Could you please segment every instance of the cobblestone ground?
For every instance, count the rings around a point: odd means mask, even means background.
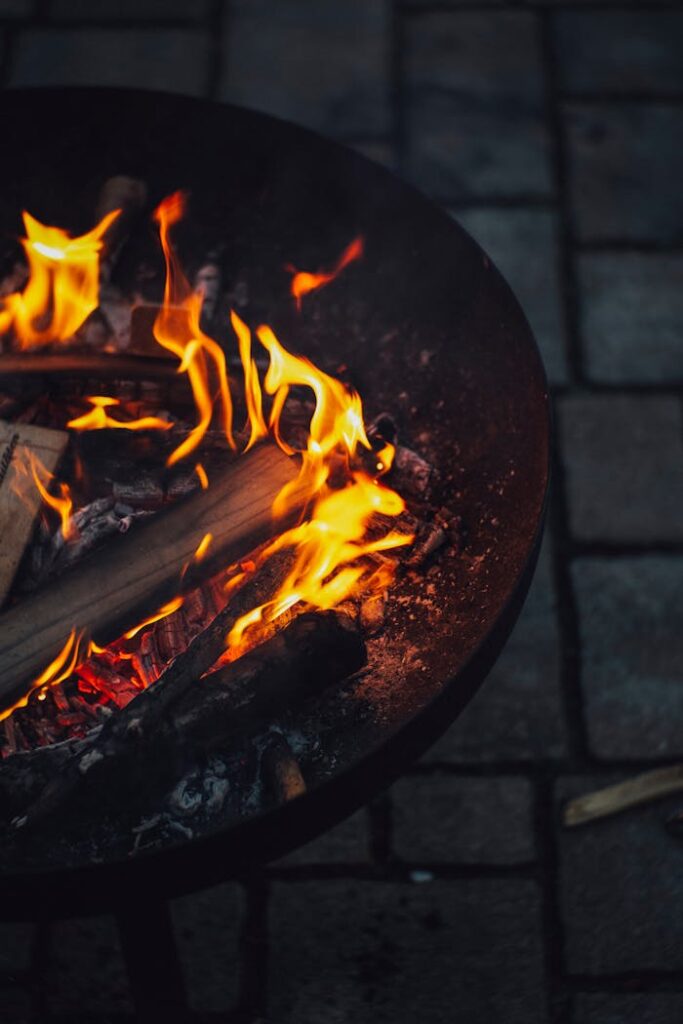
[[[380,800],[310,846],[243,882],[177,901],[173,911],[195,1019],[310,1024],[405,1022],[431,1024],[679,1024],[683,1019],[683,844],[664,828],[676,799],[569,833],[560,826],[559,809],[569,796],[683,756],[683,434],[683,8],[654,0],[500,2],[496,0],[231,0],[0,0],[0,71],[6,85],[89,83],[151,86],[235,101],[302,122],[359,148],[438,199],[482,243],[515,288],[538,336],[557,401],[559,427],[550,522],[541,565],[522,620],[487,685],[453,729]],[[114,922],[96,919],[44,926],[0,925],[0,1019],[4,1021],[126,1021],[132,1014]]]

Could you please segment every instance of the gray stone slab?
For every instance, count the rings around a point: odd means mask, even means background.
[[[529,781],[520,777],[470,778],[429,775],[403,778],[392,788],[394,852],[402,859],[411,863],[438,864],[515,864],[533,861],[535,854],[533,829],[532,788]]]
[[[369,842],[368,813],[363,809],[338,825],[287,856],[275,862],[275,866],[284,867],[327,864],[355,864],[368,862],[370,853]]]
[[[561,300],[558,256],[557,215],[551,211],[526,208],[509,209],[477,207],[454,212],[456,218],[484,249],[510,284],[527,316],[539,346],[550,383],[565,384],[568,378],[564,319]]]
[[[523,760],[556,759],[564,755],[566,747],[560,686],[560,657],[555,594],[551,576],[549,543],[545,540],[539,563],[524,609],[504,651],[481,690],[461,716],[425,757],[426,762],[483,762],[497,760]]]
[[[207,79],[208,39],[199,31],[169,29],[142,30],[92,29],[50,29],[20,32],[16,38],[12,60],[10,85],[17,86],[98,85],[158,89],[200,96],[205,90]]]
[[[11,979],[17,974],[28,969],[30,961],[31,947],[35,930],[34,925],[25,922],[11,923],[1,922],[0,927],[0,978]]]
[[[200,20],[206,16],[210,8],[209,0],[132,0],[78,0],[50,0],[50,15],[56,19],[80,19],[113,20],[124,19],[157,20],[161,21],[172,19]]]
[[[587,11],[567,10],[559,12],[554,22],[561,83],[564,88],[574,94],[608,92],[616,94],[636,93],[655,96],[683,90],[683,12],[665,11],[652,12],[644,9],[640,11]]]
[[[46,978],[46,993],[48,1005],[53,1015],[71,1015],[72,1019],[83,1013],[113,1014],[131,1010],[132,1006],[127,977],[121,951],[117,928],[111,916],[62,921],[54,925]]]
[[[679,243],[683,238],[683,150],[679,143],[683,130],[683,105],[632,103],[583,105],[576,103],[564,107],[568,140],[571,195],[577,233],[581,240],[655,242]]]
[[[450,1024],[455,1018],[473,1024],[503,1021],[507,1024],[540,1024],[545,1021],[540,913],[537,888],[531,881],[433,882],[419,885],[347,881],[274,885],[272,891],[269,979],[269,1019],[285,1024],[398,1024],[418,1021],[422,1024]]]
[[[33,7],[33,0],[0,0],[0,17],[5,18],[16,18],[31,15]]]
[[[198,1012],[219,1013],[230,1010],[237,1003],[240,965],[240,934],[243,926],[244,910],[243,890],[236,885],[223,885],[171,901],[171,905],[175,932],[186,983],[190,1008]]]
[[[558,403],[563,459],[566,473],[570,524],[573,535],[579,540],[636,543],[683,541],[683,444],[680,403],[676,399],[662,396],[582,395],[563,398]]]
[[[683,755],[683,638],[683,557],[641,557],[614,559],[579,559],[571,566],[580,622],[582,688],[591,749],[597,757],[624,759]]]
[[[683,993],[649,993],[627,994],[600,993],[580,994],[575,997],[573,1024],[679,1024],[683,1019]]]
[[[582,339],[588,375],[597,382],[620,383],[668,383],[674,380],[683,380],[683,259],[680,255],[625,253],[585,254],[579,257],[580,302]]]
[[[14,988],[7,989],[3,988],[0,992],[0,1006],[3,1024],[30,1024],[33,1018],[30,993],[24,989]]]
[[[387,0],[347,0],[342,4],[319,3],[314,0],[237,0],[231,6],[224,42],[224,69],[220,86],[220,98],[300,123],[330,135],[347,138],[387,133],[389,128],[389,74],[390,6]]]
[[[551,187],[548,157],[548,141],[543,118],[543,83],[536,21],[529,12],[480,12],[455,14],[441,12],[411,19],[407,28],[405,81],[407,142],[407,173],[417,185],[447,202],[463,197],[538,193],[549,194]]]
[[[570,974],[598,975],[651,970],[680,971],[683,967],[683,875],[681,871],[681,842],[669,835],[664,826],[665,817],[681,805],[680,796],[609,819],[570,830],[559,827],[560,897],[564,930],[566,967]],[[560,806],[568,799],[594,790],[624,777],[596,776],[559,780],[557,795]]]

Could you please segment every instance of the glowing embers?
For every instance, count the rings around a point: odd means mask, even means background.
[[[22,242],[28,264],[28,281],[23,291],[13,293],[0,300],[0,335],[12,331],[19,347],[25,349],[71,340],[76,332],[99,304],[99,258],[105,232],[121,212],[117,210],[108,214],[87,234],[73,238],[64,230],[42,224],[25,211],[23,215],[26,237]]]

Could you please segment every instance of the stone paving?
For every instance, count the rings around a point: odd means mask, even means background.
[[[516,290],[538,337],[559,408],[554,490],[541,565],[520,623],[486,686],[449,733],[383,797],[311,845],[243,881],[176,901],[173,914],[195,1020],[290,1024],[417,1022],[424,1024],[677,1024],[683,1021],[683,844],[664,827],[677,798],[569,833],[560,824],[560,809],[568,797],[683,756],[683,299],[683,12],[676,0],[509,0],[0,0],[0,72],[5,85],[86,84],[145,85],[238,102],[307,124],[381,161],[440,201],[481,242]],[[130,1021],[132,1010],[116,932],[108,919],[0,927],[0,1019],[5,1023]]]

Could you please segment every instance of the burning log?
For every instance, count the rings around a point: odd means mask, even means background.
[[[20,376],[41,376],[90,377],[100,380],[157,380],[174,379],[180,381],[185,390],[186,385],[177,373],[177,363],[167,358],[145,355],[118,355],[103,353],[68,352],[43,354],[19,352],[0,355],[0,380],[11,380]]]
[[[0,552],[0,607],[6,598],[34,526],[42,501],[39,491],[34,487],[20,491],[21,498],[16,490],[17,480],[17,459],[26,459],[27,451],[38,455],[43,466],[50,474],[54,471],[66,447],[68,437],[66,433],[33,426],[15,425],[0,422],[0,537],[2,541]]]
[[[87,558],[0,617],[0,700],[6,708],[21,692],[21,688],[63,650],[73,630],[104,644],[110,642],[183,589],[188,589],[220,567],[244,556],[273,531],[272,504],[280,489],[295,478],[298,466],[274,446],[262,445],[214,476],[210,490],[199,490],[161,515],[137,524],[135,528],[117,536],[91,560]],[[207,556],[197,564],[194,555],[208,534],[212,534]]]
[[[16,824],[21,827],[36,825],[58,814],[61,822],[73,806],[75,820],[79,819],[86,799],[101,809],[106,799],[131,812],[155,805],[197,758],[204,758],[258,733],[277,717],[296,708],[308,698],[357,671],[365,662],[365,649],[357,621],[339,612],[305,613],[280,632],[238,660],[200,679],[202,671],[216,660],[217,647],[223,648],[226,632],[237,617],[236,609],[228,609],[171,665],[161,679],[110,720],[92,741],[82,743],[58,776],[49,781],[40,795]],[[252,603],[266,581],[259,573],[236,599],[240,611]],[[294,796],[294,771],[281,758],[280,785]]]
[[[103,237],[104,249],[100,267],[102,276],[108,280],[114,267],[119,254],[137,218],[143,209],[147,200],[147,187],[143,181],[123,175],[117,175],[106,180],[102,187],[96,209],[96,220],[100,221],[108,214],[116,210],[122,211],[108,228]]]

